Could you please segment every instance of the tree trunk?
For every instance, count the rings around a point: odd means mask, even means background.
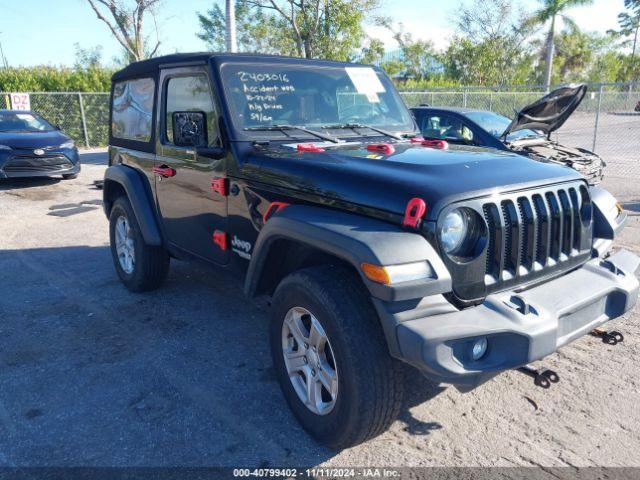
[[[304,50],[305,58],[310,59],[314,58],[313,51],[312,41],[311,38],[306,38],[304,42]]]
[[[237,52],[236,30],[235,7],[235,0],[226,0],[226,17],[225,21],[226,33],[226,45],[227,51],[233,53]]]
[[[632,56],[632,58],[634,58],[636,53],[637,43],[638,39],[638,35],[640,28],[640,26],[636,28],[635,33],[633,45]]]
[[[556,17],[554,16],[552,19],[547,39],[546,56],[545,81],[545,87],[548,93],[549,89],[550,90],[552,79],[554,52],[555,44],[554,46],[555,28]]]

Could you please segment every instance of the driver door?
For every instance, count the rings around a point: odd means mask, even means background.
[[[226,176],[224,157],[216,158],[207,155],[207,151],[222,146],[217,123],[216,107],[211,92],[211,83],[205,67],[189,67],[162,70],[160,76],[161,100],[158,115],[159,132],[155,166],[156,194],[165,233],[171,245],[198,257],[220,264],[227,264],[229,252],[213,241],[213,233],[226,232],[227,224],[227,197],[218,194],[212,190],[212,180]]]

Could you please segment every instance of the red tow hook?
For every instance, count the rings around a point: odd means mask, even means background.
[[[263,216],[263,223],[266,223],[271,216],[286,207],[290,205],[289,204],[284,202],[274,201],[269,206]]]
[[[300,152],[323,152],[326,150],[323,148],[319,147],[314,144],[298,144],[297,147],[297,151]]]
[[[395,153],[395,148],[393,145],[386,143],[381,143],[379,144],[373,144],[367,145],[367,150],[373,152],[380,153],[388,155]]]
[[[407,204],[403,221],[402,225],[406,227],[417,228],[420,221],[424,216],[426,214],[427,210],[426,204],[424,200],[420,198],[412,198]]]
[[[443,150],[447,150],[449,148],[449,144],[445,140],[433,139],[427,139],[423,141],[422,140],[421,145],[425,147]]]

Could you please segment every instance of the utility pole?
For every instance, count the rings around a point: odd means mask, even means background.
[[[4,53],[1,40],[0,41],[0,61],[1,59],[4,67],[4,68],[8,68],[8,62],[4,54]],[[2,33],[1,31],[0,34]]]
[[[237,52],[236,30],[235,7],[235,0],[226,0],[226,43],[227,51],[233,53]]]

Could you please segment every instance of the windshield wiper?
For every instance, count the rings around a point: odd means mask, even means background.
[[[380,128],[368,125],[355,123],[345,123],[347,124],[325,125],[320,128],[327,129],[369,129],[386,136],[393,138],[397,140],[403,140],[403,137],[401,136]]]
[[[321,139],[329,141],[333,143],[341,143],[341,140],[339,138],[312,130],[308,129],[304,126],[284,125],[272,125],[270,126],[265,126],[247,127],[243,129],[246,131],[283,131],[298,130],[303,132],[314,136]]]

